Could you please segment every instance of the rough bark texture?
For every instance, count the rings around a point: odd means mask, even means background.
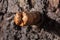
[[[57,1],[56,0],[53,2],[52,0],[0,0],[0,40],[60,40],[60,12],[59,11],[60,11],[60,1],[58,0]],[[19,27],[19,26],[17,26],[16,24],[14,24],[14,20],[13,20],[16,12],[23,11],[24,10],[24,11],[39,11],[42,14],[43,18],[42,21],[44,21],[40,24],[40,26],[36,26],[36,25],[28,25],[24,27]],[[56,7],[55,4],[56,4]],[[52,1],[52,2],[51,1]],[[58,1],[59,1],[59,2]],[[51,4],[52,3],[52,4]],[[36,19],[37,20],[37,19]],[[32,27],[31,27],[32,26]],[[37,28],[36,28],[37,27]]]

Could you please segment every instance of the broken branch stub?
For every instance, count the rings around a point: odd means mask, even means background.
[[[16,25],[23,26],[30,25],[34,25],[38,24],[41,20],[41,16],[40,12],[34,11],[30,12],[17,12],[14,18],[14,21]]]

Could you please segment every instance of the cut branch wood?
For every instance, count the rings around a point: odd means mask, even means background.
[[[14,18],[14,20],[15,24],[21,26],[30,25],[34,25],[39,23],[40,20],[41,22],[41,16],[40,12],[37,12],[34,11],[30,12],[17,12]]]

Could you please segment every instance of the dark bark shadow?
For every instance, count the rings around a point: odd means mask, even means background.
[[[44,15],[44,21],[41,27],[42,29],[43,27],[46,31],[55,33],[56,34],[59,36],[60,36],[60,23],[59,23],[56,21],[50,18],[46,15]]]
[[[0,16],[3,15],[5,14],[2,12],[0,12]]]
[[[14,29],[17,30],[21,30],[21,27],[17,25],[14,23]]]

